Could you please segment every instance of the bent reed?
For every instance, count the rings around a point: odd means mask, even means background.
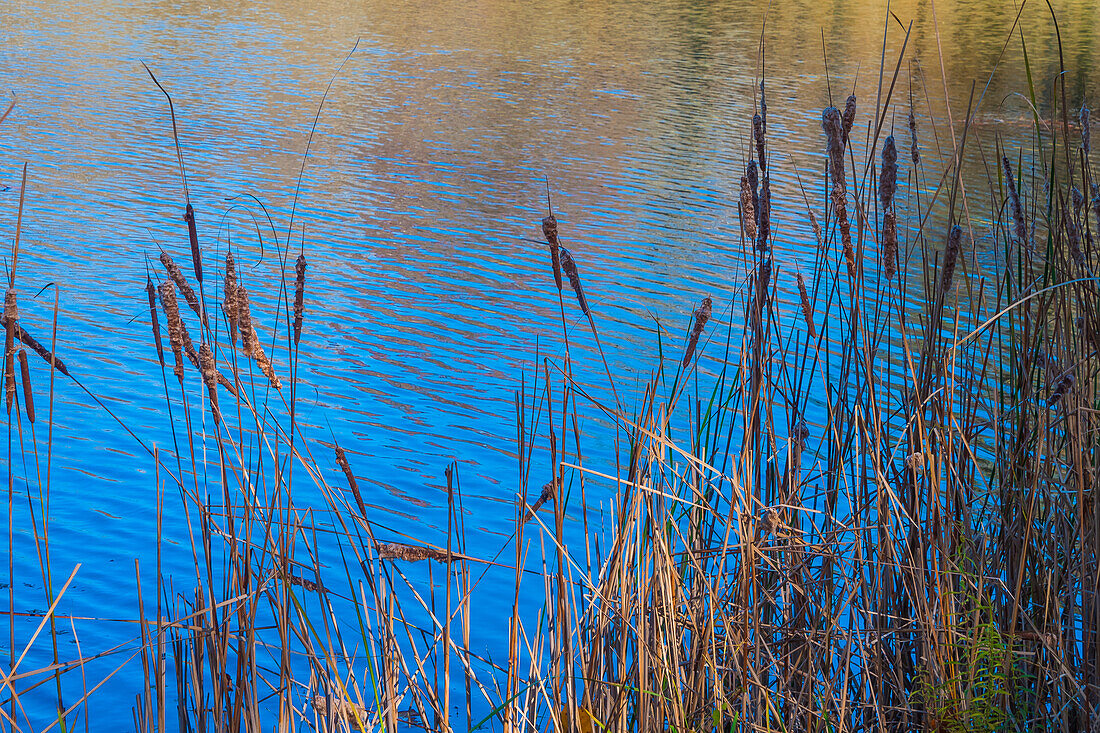
[[[562,358],[545,360],[516,396],[518,483],[513,537],[490,559],[469,550],[457,464],[446,470],[448,534],[438,545],[393,533],[365,500],[344,447],[310,445],[298,426],[298,351],[310,307],[306,257],[290,264],[289,235],[279,247],[273,312],[254,311],[230,250],[221,275],[201,280],[203,247],[191,204],[185,209],[197,286],[163,253],[163,273],[146,281],[154,348],[162,368],[165,410],[173,425],[173,451],[144,447],[155,470],[158,517],[177,496],[186,508],[195,576],[169,580],[158,566],[133,569],[156,593],[138,597],[137,644],[100,653],[142,670],[131,718],[137,731],[383,730],[628,731],[1086,730],[1100,725],[1100,511],[1094,493],[1100,474],[1100,295],[1098,291],[1100,192],[1090,164],[1088,126],[1074,139],[1063,98],[1054,101],[1064,124],[1042,129],[1030,164],[1007,145],[991,152],[987,221],[969,220],[960,170],[925,171],[915,112],[885,95],[861,140],[857,96],[823,112],[824,204],[793,226],[776,220],[770,179],[785,157],[770,149],[762,83],[750,154],[729,205],[739,214],[743,261],[730,268],[730,293],[712,293],[696,306],[675,354],[667,342],[631,413],[625,409],[599,340],[595,305],[580,288],[585,259],[564,247],[568,234],[551,213],[541,221],[548,255],[546,291],[561,307]],[[50,559],[49,486],[29,482],[38,489],[34,535],[48,607],[33,638],[18,640],[0,684],[1,718],[9,729],[67,728],[82,716],[99,680],[82,681],[88,658],[62,659],[55,613],[76,572],[59,588]],[[41,355],[50,369],[50,419],[56,375],[79,379],[20,326],[16,300],[17,231],[3,318],[8,425],[30,458],[51,450],[35,418],[25,346]],[[515,575],[505,660],[488,660],[475,653],[471,627],[479,612],[479,583],[488,571]],[[578,314],[587,320],[610,384],[582,384],[572,376]],[[804,275],[772,236],[778,228],[815,232],[813,272]],[[612,425],[617,464],[591,465],[580,423]],[[56,717],[30,721],[20,697],[44,684],[56,690]],[[907,121],[912,165],[899,165],[890,119]],[[29,648],[53,642],[52,663],[34,671],[20,668]],[[613,500],[607,526],[593,525],[587,499],[598,493]],[[788,313],[777,293],[794,281],[800,298]],[[969,143],[965,122],[949,160],[960,161]],[[173,361],[166,365],[159,312],[163,314]],[[324,551],[342,553],[343,567],[322,566]],[[1091,192],[1089,205],[1073,205],[1073,191]],[[306,512],[302,492],[325,506]],[[347,485],[327,483],[334,465]],[[980,259],[974,231],[985,228]],[[577,300],[564,294],[563,270]]]

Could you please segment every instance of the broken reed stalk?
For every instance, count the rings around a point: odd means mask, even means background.
[[[35,411],[28,358],[24,349],[20,349],[19,354],[20,370],[23,387],[25,411],[30,423],[34,424],[36,415]]]
[[[801,308],[811,338],[816,339],[817,333],[813,317],[813,311],[811,302],[809,298],[803,275],[799,272],[796,272],[796,279],[799,292]]]
[[[304,294],[305,276],[307,264],[303,253],[301,253],[296,260],[295,269],[296,273],[295,288],[293,334],[295,347],[299,345],[302,331],[304,314]]]
[[[682,367],[686,369],[691,362],[699,340],[712,314],[712,298],[708,296],[703,299],[699,308],[694,311],[694,322],[685,353],[682,362]]]

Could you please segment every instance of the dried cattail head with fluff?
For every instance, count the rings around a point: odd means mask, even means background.
[[[183,378],[183,361],[182,357],[185,331],[179,312],[174,288],[171,282],[167,281],[161,283],[158,290],[162,306],[165,312],[170,344],[174,358],[174,373],[181,382]]]
[[[712,299],[708,296],[702,300],[700,307],[695,310],[693,327],[682,362],[682,367],[687,368],[693,357],[699,340],[711,316],[712,310]]]
[[[250,308],[250,302],[246,289],[238,283],[234,290],[236,303],[238,327],[241,337],[242,350],[245,356],[252,357],[257,346],[256,333],[252,323]]]
[[[162,251],[159,258],[169,277],[179,290],[193,311],[197,314],[201,313],[199,301],[194,291],[187,282],[178,266],[167,252]]]
[[[912,163],[916,166],[920,164],[920,154],[918,142],[916,120],[913,108],[910,106],[908,118],[908,125],[911,138],[911,146],[910,150]]]
[[[811,227],[814,233],[818,249],[820,249],[824,244],[823,233],[819,222],[815,214],[811,208],[808,211]]]
[[[896,218],[895,212],[891,210],[886,212],[883,217],[882,250],[884,273],[887,281],[891,280],[897,271],[898,253],[898,244]]]
[[[30,378],[29,364],[25,349],[20,349],[19,354],[20,370],[23,389],[25,412],[31,425],[35,422],[36,416],[33,397],[33,391]]]
[[[156,291],[148,275],[146,289],[148,299],[153,337],[160,365],[163,369],[165,365],[162,342],[156,305]]]
[[[1018,246],[1024,246],[1028,241],[1028,229],[1023,214],[1020,198],[1011,164],[1007,156],[1002,156],[1002,163],[1012,216],[1014,224],[1014,235]]]
[[[379,559],[393,559],[411,562],[416,562],[429,559],[447,563],[450,559],[447,552],[433,548],[396,543],[379,543],[378,548]]]
[[[762,115],[758,113],[753,116],[752,125],[753,123],[753,135],[755,142],[758,159],[762,170],[767,170],[765,154],[765,140],[764,123]]]
[[[293,329],[295,346],[299,345],[303,325],[304,313],[304,294],[305,276],[307,264],[303,253],[297,257],[295,268],[296,273],[294,311],[294,322]]]
[[[1063,208],[1063,225],[1071,259],[1079,267],[1084,267],[1085,261],[1083,253],[1080,246],[1080,240],[1077,226],[1073,216]]]
[[[1091,115],[1089,107],[1083,106],[1080,111],[1079,119],[1081,128],[1082,148],[1085,154],[1086,160],[1091,154],[1091,148],[1090,119]]]
[[[846,205],[846,198],[843,191],[838,192],[834,188],[833,197],[834,209],[841,237],[842,250],[850,278],[854,281],[857,276],[857,266],[851,232],[851,226],[848,216]]]
[[[854,93],[847,97],[842,118],[843,134],[843,142],[846,147],[848,143],[851,131],[853,127],[856,114],[856,105],[857,99]]]
[[[796,272],[796,279],[799,292],[801,307],[807,326],[811,338],[817,339],[817,334],[813,316],[813,310],[803,276],[800,272]]]
[[[952,287],[954,274],[961,250],[962,227],[955,223],[951,228],[945,249],[940,281],[939,294],[941,298],[945,297]]]
[[[559,292],[563,290],[563,285],[560,260],[560,242],[558,236],[557,222],[552,213],[550,215],[542,219],[542,230],[550,248],[552,267],[556,286]]]
[[[541,490],[539,496],[534,503],[530,505],[529,509],[524,516],[523,522],[525,523],[534,517],[535,513],[549,500],[553,497],[557,482],[552,480],[544,485]]]
[[[578,269],[574,260],[568,250],[564,247],[560,247],[560,256],[561,266],[567,276],[576,296],[582,312],[587,316],[591,313],[581,285]]]
[[[4,380],[8,414],[10,414],[16,391],[14,365],[14,350],[15,330],[18,319],[18,310],[15,288],[8,288],[5,293],[4,303],[5,331],[4,364]]]
[[[740,198],[742,222],[744,232],[749,241],[754,242],[757,234],[756,216],[753,197],[753,192],[747,175],[743,175],[741,179]]]
[[[1083,194],[1077,186],[1073,186],[1071,190],[1071,194],[1074,213],[1075,216],[1079,216],[1082,208],[1085,202]]]
[[[746,168],[746,173],[751,191],[754,216],[754,223],[758,229],[760,208],[759,197],[759,170],[756,160],[750,160]]]
[[[765,176],[763,180],[759,197],[758,234],[756,249],[761,252],[767,252],[769,247],[770,229],[770,176]]]
[[[231,252],[227,252],[225,265],[226,269],[224,281],[222,310],[228,320],[231,343],[235,346],[239,328],[239,308],[235,262]]]
[[[897,163],[897,152],[894,135],[886,137],[881,156],[881,167],[879,183],[879,201],[884,212],[891,208],[896,193],[898,168]]]
[[[202,343],[199,350],[199,361],[203,381],[208,390],[212,412],[216,425],[221,423],[222,419],[219,406],[217,389],[218,383],[214,357],[208,344]]]
[[[841,119],[840,112],[835,106],[829,106],[823,111],[822,120],[822,126],[826,136],[827,144],[827,151],[830,163],[830,173],[833,191],[844,191],[844,136]]]

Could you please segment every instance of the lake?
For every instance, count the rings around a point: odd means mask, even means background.
[[[119,423],[168,451],[173,440],[143,290],[160,248],[189,263],[184,197],[165,98],[142,67],[144,61],[173,97],[190,196],[211,267],[231,242],[268,328],[277,308],[278,258],[260,200],[285,244],[304,249],[309,265],[299,376],[300,422],[308,439],[347,449],[369,504],[389,532],[445,546],[447,511],[444,468],[455,460],[461,477],[470,553],[491,556],[509,540],[521,480],[516,455],[515,394],[526,374],[528,389],[543,356],[562,358],[559,306],[539,225],[550,195],[563,239],[578,262],[611,371],[634,391],[622,395],[629,411],[658,360],[657,322],[679,350],[693,308],[708,294],[728,323],[731,297],[747,282],[736,207],[761,73],[767,94],[777,261],[786,274],[776,287],[787,312],[799,308],[792,272],[813,270],[815,244],[798,181],[817,202],[824,201],[821,108],[857,92],[857,160],[876,98],[885,96],[911,22],[887,124],[906,150],[911,98],[929,170],[943,170],[973,94],[976,115],[963,180],[986,181],[994,139],[1026,155],[1034,135],[1019,28],[1024,32],[1036,95],[1047,114],[1059,68],[1058,40],[1046,4],[1028,4],[1012,37],[1017,8],[1005,2],[869,2],[507,2],[194,1],[8,0],[0,14],[0,89],[14,94],[15,108],[0,126],[0,225],[9,249],[16,229],[22,164],[28,164],[17,279],[23,325],[46,338],[51,330],[54,282],[58,290],[58,355],[87,389],[59,378],[52,435],[50,528],[55,582],[83,563],[58,612],[110,620],[137,618],[134,559],[145,572],[156,566],[156,495],[153,462]],[[27,640],[47,606],[28,516],[27,483],[38,471],[10,432],[3,479],[12,481],[13,575],[2,580],[14,597],[16,638]],[[1070,107],[1099,100],[1100,14],[1092,0],[1056,2]],[[67,658],[124,645],[102,669],[112,669],[136,649],[134,626],[110,621],[63,630]],[[133,661],[93,696],[91,727],[109,731],[126,721],[142,676]],[[167,506],[165,572],[186,579],[191,562],[185,525],[170,495]],[[609,397],[586,319],[574,311],[570,334],[583,378]],[[53,698],[47,684],[26,696],[19,720],[33,730],[48,726]],[[486,580],[486,607],[510,604],[512,574]],[[597,517],[614,490],[593,484],[587,498]],[[594,459],[612,451],[593,418]],[[303,507],[324,503],[301,483],[295,500]],[[487,626],[478,648],[498,653],[502,645]],[[50,663],[43,645],[28,657],[27,669]],[[337,465],[325,458],[329,485],[343,485]],[[330,80],[304,167],[306,142]],[[36,389],[47,395],[46,371],[37,371]],[[9,633],[3,633],[0,656],[9,658]]]

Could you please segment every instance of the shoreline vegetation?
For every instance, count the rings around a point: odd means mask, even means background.
[[[190,547],[157,546],[157,568],[138,567],[137,647],[61,655],[57,610],[78,571],[50,566],[49,456],[55,380],[76,379],[54,355],[58,322],[49,336],[23,330],[18,313],[19,224],[4,299],[4,390],[8,416],[8,462],[47,467],[20,488],[9,469],[7,548],[12,573],[12,503],[28,492],[46,605],[30,638],[14,638],[0,688],[0,730],[87,728],[87,703],[103,680],[84,677],[89,659],[115,653],[120,670],[139,663],[144,680],[127,715],[137,731],[339,730],[670,731],[1079,731],[1100,727],[1100,513],[1094,490],[1100,475],[1100,291],[1100,190],[1091,168],[1090,110],[1067,105],[1063,79],[1053,100],[1030,99],[1033,109],[1054,109],[1049,125],[1035,115],[1029,151],[999,140],[993,150],[967,136],[974,104],[955,128],[947,170],[926,170],[912,98],[897,102],[897,73],[880,75],[880,105],[866,113],[854,95],[822,112],[824,170],[802,194],[816,258],[812,272],[796,271],[773,246],[771,171],[785,156],[770,146],[764,81],[754,102],[751,152],[730,207],[739,216],[744,267],[731,267],[731,293],[702,299],[679,340],[659,331],[661,358],[637,396],[602,363],[606,385],[574,380],[571,342],[590,337],[602,359],[597,316],[583,290],[584,265],[562,244],[568,233],[550,209],[540,223],[561,316],[564,359],[541,359],[516,394],[516,452],[523,495],[515,503],[515,533],[493,558],[469,550],[458,465],[447,468],[448,531],[445,544],[431,545],[383,531],[366,504],[345,446],[309,443],[298,426],[298,352],[309,298],[308,261],[266,221],[278,250],[276,283],[250,282],[230,251],[204,248],[191,202],[185,202],[191,272],[162,250],[144,286],[174,445],[158,449],[133,436],[156,468],[157,525],[178,498],[185,506]],[[471,646],[482,578],[511,568],[515,578],[504,660],[485,660]],[[612,427],[616,466],[586,463],[585,415]],[[610,527],[590,527],[586,499],[596,485],[613,496]],[[965,192],[959,169],[965,153],[985,160],[987,191]],[[166,578],[160,568],[162,551],[190,553],[194,577]],[[38,726],[20,696],[55,694],[57,716]],[[975,256],[975,227],[992,238],[993,267]],[[261,313],[251,298],[262,287],[277,289],[276,308]],[[799,310],[785,315],[776,299],[778,291],[798,292]],[[49,396],[31,390],[31,374],[49,371]],[[327,506],[314,512],[296,501],[304,492]],[[53,663],[28,670],[31,649]],[[334,462],[344,477],[340,486],[325,480]]]

